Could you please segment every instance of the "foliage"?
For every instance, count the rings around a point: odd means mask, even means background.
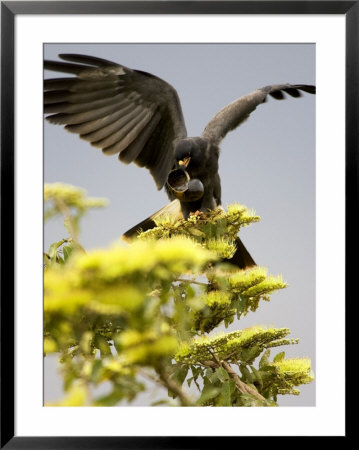
[[[204,406],[277,406],[277,394],[298,394],[297,386],[311,382],[313,377],[308,359],[287,359],[282,351],[270,361],[270,348],[298,343],[298,339],[288,339],[289,329],[256,327],[219,334],[218,326],[226,327],[237,319],[258,308],[261,300],[269,301],[271,292],[287,287],[281,277],[268,274],[265,268],[255,266],[246,270],[239,270],[224,260],[233,255],[234,240],[241,227],[260,219],[242,205],[231,205],[226,211],[220,210],[205,214],[193,214],[189,219],[175,222],[170,218],[162,218],[156,228],[140,234],[129,247],[116,244],[107,249],[84,252],[73,237],[64,239],[51,246],[45,268],[44,287],[44,354],[59,354],[66,395],[55,406],[113,406],[125,401],[131,401],[152,382],[167,388],[168,396],[156,404]],[[87,197],[67,195],[69,191],[48,187],[47,192],[56,192],[58,202],[75,208],[78,220],[89,206]],[[102,385],[107,387],[107,394],[96,394],[97,387]],[[53,194],[46,197],[45,201],[55,198]]]
[[[44,218],[45,222],[53,217],[60,216],[64,217],[64,225],[67,230],[71,239],[78,241],[79,225],[80,219],[92,208],[106,207],[107,199],[87,197],[85,190],[71,185],[60,183],[53,183],[44,185],[44,195],[45,205]]]
[[[257,216],[243,205],[235,204],[228,206],[226,213],[223,209],[219,208],[206,214],[193,214],[186,220],[178,220],[174,222],[174,218],[166,216],[159,218],[156,222],[157,227],[151,229],[139,234],[138,238],[146,240],[150,238],[157,239],[162,239],[177,236],[187,236],[203,245],[207,248],[216,252],[220,258],[231,258],[236,250],[234,241],[238,234],[240,228],[260,220],[259,216]]]

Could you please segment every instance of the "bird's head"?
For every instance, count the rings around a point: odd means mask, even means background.
[[[180,140],[175,146],[174,151],[174,156],[177,167],[188,170],[192,170],[202,166],[204,161],[207,144],[203,139],[199,138],[188,138]]]

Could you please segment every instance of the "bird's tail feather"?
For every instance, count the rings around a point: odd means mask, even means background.
[[[170,203],[128,230],[122,235],[122,239],[127,242],[132,240],[139,232],[143,232],[153,228],[156,226],[155,220],[165,216],[170,216],[174,218],[174,219],[179,218],[177,219],[183,218],[181,207],[179,200],[175,199]]]
[[[256,264],[252,257],[238,236],[235,240],[236,246],[236,251],[232,257],[232,258],[228,259],[228,262],[235,265],[241,269],[245,269],[254,266],[256,266]]]

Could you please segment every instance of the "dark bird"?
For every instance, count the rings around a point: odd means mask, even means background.
[[[154,226],[154,219],[159,215],[170,212],[181,213],[184,218],[197,211],[204,212],[221,207],[221,184],[218,171],[219,145],[228,132],[234,129],[247,119],[257,106],[266,101],[268,94],[279,101],[285,98],[285,93],[295,98],[301,97],[301,90],[314,95],[316,86],[283,84],[267,86],[256,90],[234,101],[219,111],[207,125],[200,137],[188,137],[179,98],[175,89],[165,81],[149,73],[129,68],[101,58],[75,54],[61,54],[59,58],[68,62],[45,61],[44,69],[73,74],[77,76],[44,80],[44,111],[49,122],[65,126],[68,131],[78,134],[92,145],[101,149],[107,155],[119,154],[119,160],[125,164],[134,163],[149,170],[158,189],[165,188],[171,203],[124,234],[128,238],[141,229],[145,230]],[[241,241],[237,238],[237,251],[231,261],[241,268],[256,265]],[[171,179],[183,175],[188,177],[185,192],[178,192]]]

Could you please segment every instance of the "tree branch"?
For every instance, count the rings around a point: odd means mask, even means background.
[[[192,284],[198,284],[196,285],[206,286],[207,288],[208,284],[209,283],[200,282],[195,280],[189,279],[176,278],[174,281],[184,282],[188,282]]]
[[[213,357],[214,361],[209,360],[202,363],[207,366],[212,368],[217,367],[223,367],[226,372],[228,373],[229,377],[233,379],[238,390],[243,394],[250,395],[258,400],[264,402],[267,406],[268,404],[267,400],[256,390],[242,381],[238,375],[226,361],[220,361],[215,354],[211,352]]]
[[[244,394],[248,394],[265,403],[266,404],[268,404],[266,399],[256,390],[242,381],[238,375],[227,362],[223,361],[222,360],[221,365],[225,370],[226,370],[228,374],[234,381],[236,385],[240,392]]]
[[[184,406],[194,406],[194,405],[189,399],[182,389],[174,380],[170,378],[164,365],[162,364],[161,364],[156,368],[162,383],[165,386],[170,390],[177,395],[183,407]]]
[[[62,199],[59,198],[54,200],[58,208],[63,215],[66,222],[67,219],[70,228],[69,233],[72,239],[76,242],[77,242],[78,237],[78,233],[72,216],[69,208],[66,204]]]

